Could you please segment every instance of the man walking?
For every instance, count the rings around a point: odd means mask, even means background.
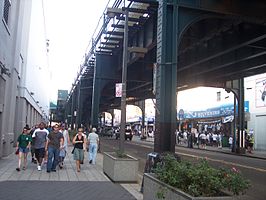
[[[95,164],[96,160],[96,158],[99,142],[99,138],[97,133],[96,135],[96,128],[92,128],[92,132],[91,133],[90,132],[88,136],[89,152],[89,163],[91,164]]]
[[[39,128],[36,129],[33,133],[32,138],[34,138],[34,144],[35,154],[37,161],[37,167],[38,171],[41,171],[41,168],[44,156],[45,156],[46,149],[45,148],[47,145],[47,137],[49,133],[47,129],[45,129],[45,125],[44,122],[42,122],[39,124]]]
[[[64,164],[64,159],[66,155],[68,144],[71,144],[68,131],[65,126],[65,124],[62,124],[61,127],[61,131],[59,131],[63,134],[64,140],[63,149],[60,150],[59,157],[59,168],[62,169]]]
[[[48,136],[48,141],[47,145],[48,153],[47,172],[48,173],[52,172],[50,171],[56,172],[56,167],[58,163],[59,159],[59,154],[60,150],[64,148],[63,143],[64,145],[64,138],[62,133],[58,131],[60,127],[57,123],[56,125],[54,125],[53,129]]]

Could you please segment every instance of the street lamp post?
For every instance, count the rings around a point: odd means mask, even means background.
[[[127,69],[128,51],[128,9],[125,9],[124,13],[125,17],[124,31],[123,50],[123,56],[122,75],[122,87],[121,106],[121,114],[120,133],[120,142],[119,149],[123,154],[124,150],[125,131],[126,121],[126,91],[127,73]]]

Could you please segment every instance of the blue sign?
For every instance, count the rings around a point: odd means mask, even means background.
[[[227,116],[234,115],[234,105],[232,104],[226,104],[228,105],[223,105],[219,107],[211,108],[208,109],[203,111],[188,111],[184,113],[184,118],[186,119],[203,118],[208,118],[223,117]],[[244,110],[245,112],[249,112],[249,101],[245,101],[244,106],[245,106]],[[237,106],[236,107],[237,109]],[[236,111],[237,113],[237,110]]]

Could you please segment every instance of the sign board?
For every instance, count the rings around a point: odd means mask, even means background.
[[[156,83],[157,79],[157,63],[154,63],[153,66],[153,94],[156,95],[156,88],[157,84],[156,86],[157,81]]]
[[[179,120],[183,120],[184,118],[184,111],[185,110],[181,109],[179,111]]]
[[[116,88],[115,93],[115,97],[122,97],[122,83],[116,83],[116,87],[114,88]]]

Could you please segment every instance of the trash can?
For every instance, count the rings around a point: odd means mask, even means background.
[[[160,154],[156,152],[150,152],[152,153],[148,153],[147,156],[146,165],[145,163],[144,173],[148,173],[153,172],[153,171],[156,167],[157,163],[161,161],[160,156]],[[142,182],[140,192],[143,193],[143,189],[144,179],[143,177]]]
[[[228,140],[229,140],[228,136],[223,136],[222,139],[222,147],[229,147],[229,145]]]
[[[4,135],[3,135],[2,139],[3,145],[3,154],[1,155],[6,156],[7,156],[13,152],[14,135],[14,133],[8,133]]]

